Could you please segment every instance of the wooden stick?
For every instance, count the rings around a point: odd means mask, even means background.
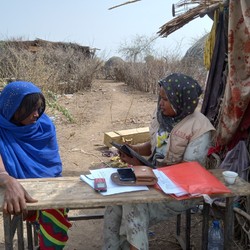
[[[132,3],[134,3],[142,0],[131,0],[123,3],[109,8],[108,10],[110,10],[118,7]]]

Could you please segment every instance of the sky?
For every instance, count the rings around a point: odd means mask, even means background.
[[[0,5],[1,10],[0,21],[0,40],[15,39],[22,38],[22,40],[33,40],[37,38],[57,42],[69,42],[100,49],[96,52],[104,57],[119,56],[117,51],[121,45],[125,43],[129,44],[138,36],[153,37],[160,29],[160,27],[172,19],[172,4],[180,2],[176,0],[143,0],[117,8],[109,10],[109,8],[127,1],[128,0],[44,0],[40,1],[32,0],[5,0]],[[155,44],[156,50],[173,52],[178,48],[180,53],[184,55],[186,51],[197,39],[202,37],[206,33],[210,31],[213,22],[206,16],[204,17],[195,19],[180,29],[171,34],[166,38],[157,38]]]

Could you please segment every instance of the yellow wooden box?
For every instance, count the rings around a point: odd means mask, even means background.
[[[143,127],[139,128],[124,130],[109,132],[104,133],[104,144],[109,147],[111,147],[113,146],[109,143],[113,141],[114,141],[118,143],[126,143],[133,144],[142,143],[147,141],[150,139],[149,132],[149,127]]]

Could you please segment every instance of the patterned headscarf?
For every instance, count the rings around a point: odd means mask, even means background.
[[[62,163],[59,154],[56,136],[55,127],[50,118],[44,113],[41,116],[35,123],[23,126],[18,126],[10,121],[12,116],[16,111],[26,95],[34,93],[41,93],[40,89],[30,82],[17,81],[8,84],[3,90],[0,95],[0,152],[6,171],[13,177],[22,179],[25,178],[53,177],[60,176],[62,171]]]
[[[173,73],[159,81],[159,86],[163,87],[170,102],[173,108],[176,112],[176,117],[171,117],[165,116],[161,111],[159,105],[159,100],[158,103],[157,118],[160,125],[160,128],[169,132],[171,131],[174,126],[184,118],[195,111],[199,101],[199,96],[201,95],[202,91],[201,87],[196,80],[189,76],[179,73]]]

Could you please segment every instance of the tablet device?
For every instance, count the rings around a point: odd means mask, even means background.
[[[140,161],[142,165],[147,166],[152,168],[156,168],[155,167],[152,163],[147,160],[142,156],[135,151],[127,145],[125,144],[120,144],[116,142],[112,141],[110,144],[115,147],[120,151],[131,157],[135,157],[136,158]]]

